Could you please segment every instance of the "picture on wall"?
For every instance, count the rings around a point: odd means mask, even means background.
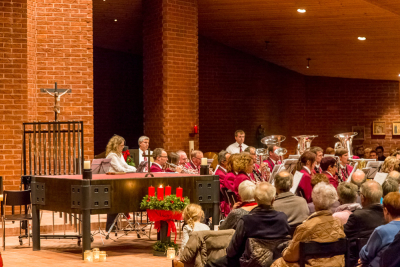
[[[393,135],[400,135],[400,122],[393,122]]]
[[[352,126],[352,132],[356,132],[358,133],[354,138],[353,140],[364,140],[365,128],[364,126]],[[400,127],[399,130],[400,132]]]
[[[373,122],[373,135],[385,135],[385,122]]]

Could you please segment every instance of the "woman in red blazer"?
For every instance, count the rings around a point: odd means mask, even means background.
[[[311,183],[312,169],[313,171],[316,164],[316,155],[310,151],[306,151],[301,155],[297,164],[297,171],[298,171],[304,174],[303,175],[299,184],[299,188],[304,198],[306,199],[307,203],[313,202],[312,201],[312,188]]]

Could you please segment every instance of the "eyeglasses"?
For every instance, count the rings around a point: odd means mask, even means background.
[[[195,158],[201,160],[203,158],[194,157],[193,160]]]
[[[168,156],[159,156],[163,158],[168,158]]]

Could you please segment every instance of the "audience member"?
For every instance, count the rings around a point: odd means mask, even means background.
[[[396,180],[400,185],[400,172],[396,171],[391,171],[388,175],[387,179],[392,179]]]
[[[396,158],[392,156],[388,156],[384,161],[380,169],[380,172],[389,173],[394,170],[395,165],[399,163],[398,162]]]
[[[322,173],[322,169],[320,168],[320,164],[323,157],[323,149],[319,147],[315,146],[315,147],[310,148],[310,152],[314,153],[316,156],[316,164],[313,170],[312,171],[313,174],[318,173]]]
[[[394,153],[393,153],[390,155],[396,157],[397,160],[400,160],[400,151],[396,149]]]
[[[311,172],[314,168],[316,163],[316,159],[315,161],[316,156],[315,154],[309,151],[305,151],[300,157],[297,164],[297,171],[298,171],[304,174],[303,175],[299,184],[299,189],[302,195],[306,200],[308,203],[312,201],[311,198],[312,191],[311,182],[311,178],[312,172]]]
[[[365,159],[369,159],[370,157],[370,152],[373,150],[370,148],[365,148],[364,151],[364,157]]]
[[[236,229],[237,221],[244,215],[246,215],[253,209],[258,205],[255,201],[254,196],[256,185],[248,180],[244,180],[238,187],[239,193],[240,198],[242,202],[237,202],[238,208],[232,210],[227,217],[220,226],[220,230],[232,229]]]
[[[374,150],[373,149],[370,153],[370,159],[376,159],[377,162],[378,160],[378,156],[376,151]]]
[[[294,195],[290,190],[293,184],[293,175],[286,171],[282,171],[275,176],[274,183],[276,190],[277,195],[273,206],[275,210],[283,212],[287,215],[289,225],[292,226],[297,225],[303,222],[307,218],[309,214],[309,210],[306,202],[304,198]]]
[[[348,238],[353,240],[350,245],[350,258],[352,266],[357,263],[358,257],[358,251],[355,239],[360,238],[369,238],[374,229],[384,223],[383,208],[380,204],[380,200],[382,196],[382,188],[378,182],[371,180],[373,181],[368,181],[361,185],[360,196],[361,194],[361,204],[363,208],[359,210],[355,210],[349,217],[347,222],[344,226],[344,230]]]
[[[338,219],[333,217],[329,207],[337,200],[337,194],[335,189],[332,185],[325,183],[319,183],[314,188],[312,194],[312,199],[316,209],[316,212],[309,216],[302,224],[298,226],[291,242],[287,248],[282,253],[282,258],[280,258],[271,265],[276,267],[285,266],[297,266],[299,259],[299,246],[300,242],[307,242],[311,241],[324,242],[334,242],[341,238],[345,238],[343,227]],[[344,266],[344,255],[334,256],[335,257],[314,259],[309,257],[306,261],[306,266]]]
[[[323,174],[315,174],[311,179],[311,185],[313,189],[318,183],[324,182],[329,184],[330,183],[328,178]],[[315,207],[313,202],[309,202],[311,203],[307,203],[309,210],[309,214],[311,214],[315,212]],[[334,213],[337,207],[341,205],[340,204],[339,201],[335,201],[332,205],[330,209],[331,209],[332,213]]]
[[[376,147],[375,151],[376,151],[378,158],[377,160],[379,161],[383,161],[387,158],[384,155],[384,148],[381,146],[377,146],[379,147]]]
[[[374,230],[369,239],[367,243],[361,250],[359,254],[360,259],[358,263],[363,266],[380,267],[380,259],[382,250],[386,248],[393,241],[395,236],[400,230],[400,192],[392,192],[386,195],[383,201],[383,205],[384,217],[387,224],[379,226]]]
[[[399,192],[399,184],[396,180],[392,179],[386,179],[382,185],[383,196],[381,197],[383,198],[388,194],[391,192]]]
[[[354,154],[353,159],[355,155],[356,156],[359,158],[364,158],[365,154],[364,146],[362,145],[358,145],[360,146],[355,146],[353,150],[353,156]]]
[[[254,238],[274,240],[279,239],[283,239],[287,237],[289,233],[289,226],[287,222],[287,216],[282,212],[277,211],[272,208],[276,191],[274,186],[267,182],[261,182],[256,185],[255,195],[255,199],[258,205],[257,207],[250,211],[249,215],[246,215],[239,219],[235,232],[227,249],[227,255],[215,261],[209,262],[204,266],[215,267],[227,266],[232,267],[240,267],[239,259],[245,251],[245,245],[248,238]]]
[[[191,233],[191,232],[196,231],[201,231],[210,230],[210,228],[205,224],[201,223],[201,220],[205,219],[204,218],[204,213],[200,205],[196,204],[190,204],[184,209],[183,214],[184,220],[186,224],[183,228],[183,234],[181,246],[181,251],[182,253],[184,249]]]
[[[389,267],[396,267],[400,266],[400,258],[398,254],[400,250],[400,232],[398,232],[394,238],[393,242],[389,244],[389,246],[385,249],[383,251],[381,255],[381,257],[380,266]]]
[[[341,182],[343,183],[340,183],[337,189],[338,196],[339,198],[340,206],[336,208],[335,213],[334,211],[333,217],[338,218],[341,222],[343,225],[347,223],[348,218],[352,212],[357,209],[361,209],[362,208],[360,204],[356,203],[357,197],[357,193],[358,189],[356,185],[351,183],[345,182]]]
[[[360,204],[361,204],[361,200],[360,193],[359,195],[361,185],[366,182],[367,179],[365,173],[361,170],[356,170],[351,177],[351,183],[356,185],[358,187],[357,192],[357,197],[356,202]]]

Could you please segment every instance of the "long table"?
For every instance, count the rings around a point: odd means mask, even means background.
[[[144,196],[148,194],[148,187],[153,186],[157,188],[161,185],[166,186],[168,185],[172,187],[172,193],[174,194],[177,187],[183,187],[183,197],[189,197],[191,203],[196,203],[201,205],[205,208],[212,208],[213,225],[218,225],[219,219],[219,177],[214,175],[195,175],[171,173],[153,173],[154,177],[145,177],[146,173],[131,173],[120,175],[109,175],[103,174],[93,175],[93,179],[83,179],[81,175],[39,176],[32,177],[31,189],[32,191],[32,232],[33,250],[40,250],[40,210],[46,210],[76,214],[81,214],[82,222],[82,257],[84,250],[91,250],[91,229],[90,214],[111,214],[133,212],[140,211],[140,203]]]

